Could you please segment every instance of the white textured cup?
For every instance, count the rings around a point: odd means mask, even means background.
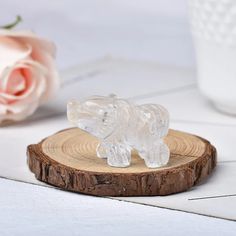
[[[236,114],[236,0],[189,0],[190,20],[196,53],[198,78],[199,87],[203,94],[211,100],[218,109],[224,112],[232,114]]]

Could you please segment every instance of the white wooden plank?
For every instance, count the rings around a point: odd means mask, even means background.
[[[218,163],[216,171],[204,182],[190,189],[189,191],[181,193],[168,196],[160,197],[132,197],[118,198],[118,199],[144,204],[162,207],[200,214],[222,218],[236,220],[236,175],[235,171],[236,167],[236,163]]]
[[[207,235],[234,235],[236,230],[236,226],[235,222],[222,220],[174,211],[152,207],[111,200],[103,198],[99,198],[82,195],[20,183],[0,179],[0,207],[1,211],[0,218],[1,225],[0,230],[0,235],[4,236],[9,235],[45,235],[107,235],[134,235],[138,236],[145,235],[174,235],[188,235],[190,234],[194,236],[202,234]]]

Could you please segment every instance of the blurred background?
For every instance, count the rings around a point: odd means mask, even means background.
[[[1,0],[4,5],[4,11],[1,11],[1,23],[10,22],[14,19],[15,15],[21,15],[23,19],[23,23],[19,24],[18,28],[27,29],[31,29],[39,35],[42,35],[55,42],[58,48],[57,62],[60,69],[96,58],[111,54],[120,57],[153,61],[158,61],[167,64],[182,66],[194,66],[194,56],[187,11],[187,0],[131,0],[127,1],[123,0],[88,0],[84,1],[80,0],[57,0],[49,1],[45,0],[37,1],[20,0],[22,1],[11,0],[5,1]]]

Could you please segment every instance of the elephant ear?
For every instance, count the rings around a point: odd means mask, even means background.
[[[103,98],[105,99],[104,102],[102,109],[101,107],[102,118],[101,116],[102,122],[102,126],[100,129],[100,134],[104,136],[104,135],[107,136],[112,133],[117,126],[117,122],[120,122],[116,119],[118,119],[117,110],[118,106],[117,105],[117,100],[115,95],[110,95],[106,97]]]
[[[117,111],[110,103],[109,106],[105,107],[103,111],[103,115],[104,114],[101,120],[102,125],[100,126],[99,131],[99,136],[102,137],[109,137],[117,127],[118,122],[119,122],[117,118]]]

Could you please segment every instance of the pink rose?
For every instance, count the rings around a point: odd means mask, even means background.
[[[21,120],[32,114],[37,108],[37,107],[50,99],[59,87],[59,78],[54,64],[55,48],[54,44],[44,39],[38,37],[30,31],[16,31],[0,29],[0,123],[7,120],[12,120],[16,121]]]

